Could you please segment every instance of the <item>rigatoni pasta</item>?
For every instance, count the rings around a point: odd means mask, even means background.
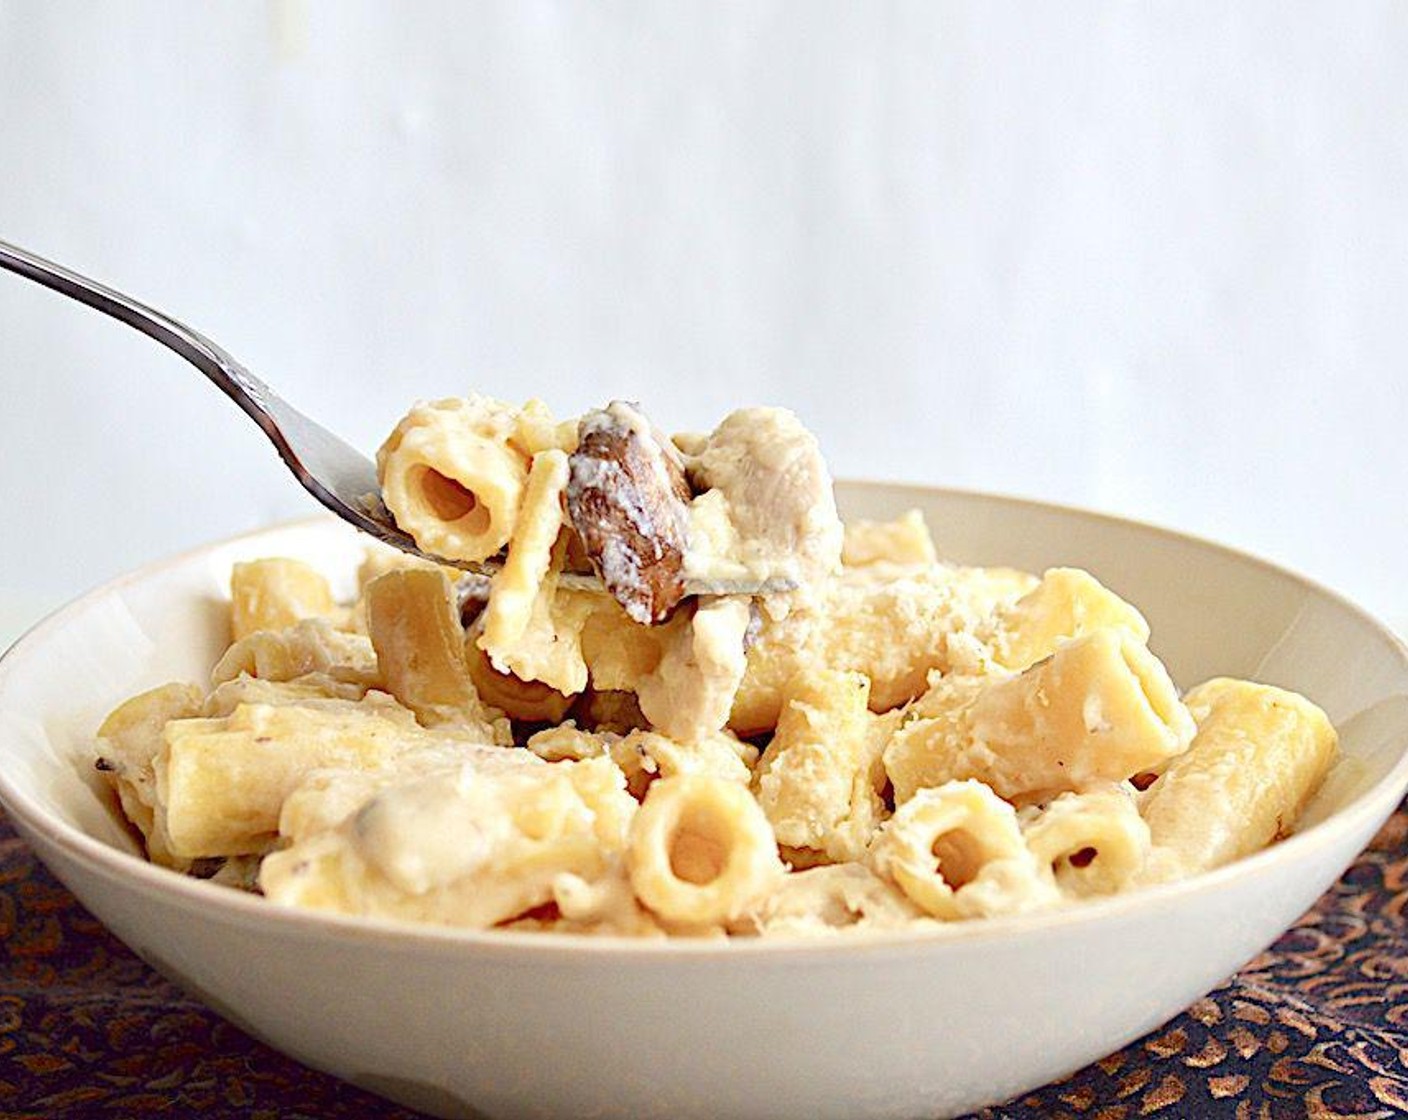
[[[277,903],[478,928],[510,920],[551,901],[559,881],[568,876],[591,882],[608,875],[624,850],[627,824],[634,806],[617,773],[605,760],[489,771],[462,760],[449,768],[381,789],[333,829],[315,833],[266,858],[260,879],[265,892]]]
[[[980,676],[955,675],[939,679],[912,707],[912,718],[895,733],[885,751],[885,765],[900,803],[923,789],[954,780],[978,777],[1007,799],[1024,802],[1127,778],[1186,749],[1195,728],[1165,669],[1149,651],[1123,630],[1101,629],[1061,643],[1053,654],[1019,673],[995,672]]]
[[[1024,840],[1039,864],[1048,868],[1060,891],[1079,898],[1125,890],[1141,872],[1150,851],[1150,827],[1138,812],[1133,787],[1122,784],[1083,793],[1063,793],[1033,813],[1023,825]]]
[[[1286,833],[1325,778],[1336,756],[1336,734],[1324,712],[1301,696],[1284,689],[1220,677],[1192,689],[1186,699],[1198,727],[1188,751],[1173,760],[1142,797],[1141,810],[1157,857],[1147,872],[1150,879],[1180,878],[1224,864],[1260,849]]]
[[[1149,625],[1136,608],[1105,587],[1089,573],[1078,569],[1054,568],[1044,573],[1039,583],[1014,603],[997,611],[994,627],[994,658],[1001,666],[1015,670],[1024,669],[1051,655],[1062,642],[1101,630],[1123,631],[1139,643],[1146,643],[1150,635]]]
[[[777,853],[777,842],[759,806],[740,784],[713,777],[694,775],[661,779],[650,787],[631,826],[627,862],[632,887],[643,904],[663,919],[686,926],[721,926],[738,919],[768,895],[785,871]]]
[[[337,610],[331,589],[325,577],[310,566],[299,561],[285,558],[269,558],[234,564],[231,574],[231,631],[236,641],[258,631],[285,629],[304,619],[332,617]]]
[[[1286,835],[1336,759],[1330,719],[1307,699],[1266,684],[1218,678],[1179,696],[1143,614],[1090,573],[1064,566],[1038,573],[947,564],[919,513],[842,528],[814,439],[782,410],[741,409],[710,434],[664,438],[638,407],[620,401],[576,421],[558,421],[540,401],[518,407],[479,396],[416,406],[379,453],[383,501],[422,548],[452,561],[501,560],[492,581],[386,551],[368,555],[351,602],[337,602],[324,575],[292,557],[237,563],[230,574],[231,643],[205,683],[168,685],[127,700],[98,728],[97,763],[154,863],[263,892],[272,904],[472,928],[614,937],[843,937],[898,930],[938,932],[952,924],[1065,906],[1214,868]],[[762,595],[741,594],[738,581],[767,585]]]
[[[756,795],[782,846],[822,854],[838,862],[861,859],[876,825],[887,814],[883,796],[884,775],[876,746],[883,738],[875,732],[878,718],[869,711],[870,680],[862,674],[831,669],[799,674],[790,685],[774,734],[759,762],[754,780]]]
[[[560,449],[550,448],[537,453],[531,461],[512,542],[504,566],[494,578],[484,615],[483,632],[477,642],[486,651],[510,647],[521,639],[531,620],[534,606],[551,566],[553,549],[564,523],[563,503],[568,474],[568,457]]]
[[[968,779],[925,788],[901,806],[879,832],[871,856],[874,869],[891,877],[914,904],[932,916],[946,920],[1017,913],[1051,904],[1055,891],[1048,872],[1025,844],[1014,808],[981,782]]]
[[[304,775],[316,769],[334,766],[356,769],[384,766],[417,733],[413,718],[367,708],[357,702],[326,700],[318,706],[240,704],[228,717],[181,719],[168,723],[154,765],[159,819],[174,855],[185,858],[214,858],[265,851],[275,841],[282,804]]]
[[[496,553],[513,535],[530,459],[515,441],[521,422],[519,411],[503,402],[477,396],[460,400],[443,400],[416,407],[401,422],[378,451],[377,460],[383,500],[400,525],[425,551],[450,560],[478,561]]]

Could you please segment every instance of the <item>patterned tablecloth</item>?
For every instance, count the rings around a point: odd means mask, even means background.
[[[984,1120],[1083,1117],[1101,1120],[1154,1116],[1174,1120],[1199,1117],[1272,1118],[1394,1117],[1408,1115],[1408,802],[1342,880],[1294,927],[1240,973],[1155,1033],[1065,1080],[978,1115]],[[248,1037],[150,970],[82,909],[0,817],[0,1116],[45,1118],[145,1116],[259,1118],[377,1117],[408,1120],[416,1115],[289,1060]]]

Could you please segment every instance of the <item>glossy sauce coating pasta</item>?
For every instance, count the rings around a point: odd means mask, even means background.
[[[97,762],[154,863],[260,889],[273,904],[463,927],[635,937],[838,937],[1028,913],[1197,873],[1253,852],[1288,832],[1336,758],[1335,729],[1310,700],[1268,685],[1218,678],[1182,694],[1148,644],[1156,638],[1143,614],[1087,571],[1059,567],[1041,574],[948,565],[919,513],[842,528],[815,441],[789,412],[741,409],[709,434],[663,438],[636,406],[617,403],[578,422],[559,422],[537,401],[518,407],[480,397],[417,405],[389,437],[379,457],[385,503],[425,549],[461,560],[505,553],[488,593],[465,594],[454,571],[398,555],[370,556],[353,602],[337,603],[324,576],[296,559],[273,557],[233,567],[230,645],[204,684],[171,684],[124,702],[97,731]],[[787,578],[797,590],[765,597],[682,594],[682,579]],[[604,593],[559,585],[564,572],[609,571]],[[607,488],[604,463],[631,476]]]

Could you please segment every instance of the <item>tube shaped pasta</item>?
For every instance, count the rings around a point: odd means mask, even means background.
[[[576,450],[578,443],[578,420],[574,419],[558,421],[544,402],[536,398],[526,401],[517,413],[512,442],[531,458],[544,450],[557,449],[569,454]]]
[[[1062,641],[1105,628],[1124,630],[1140,643],[1147,642],[1150,632],[1148,624],[1136,608],[1105,587],[1088,572],[1072,568],[1053,568],[1044,573],[1039,584],[1015,603],[998,614],[995,647],[996,661],[1008,668],[1021,670],[1050,655]]]
[[[997,756],[993,787],[1008,796],[1039,790],[1084,789],[1101,782],[1121,780],[1182,751],[1191,739],[1195,727],[1162,663],[1126,632],[1107,628],[1062,644],[1053,655],[1022,673],[985,689],[973,707],[973,731]]]
[[[1023,841],[1015,810],[980,781],[955,781],[924,790],[900,807],[882,829],[871,852],[876,871],[891,878],[914,904],[935,918],[947,920],[1015,913],[1051,903],[1056,890]]]
[[[405,706],[434,722],[457,721],[482,728],[489,741],[494,741],[493,720],[480,702],[466,659],[465,634],[459,620],[454,591],[443,571],[433,568],[397,568],[373,580],[365,590],[368,630],[387,689]]]
[[[171,721],[192,718],[200,714],[201,692],[192,685],[171,683],[130,698],[107,716],[97,733],[100,751],[99,768],[117,793],[122,810],[143,835],[148,856],[153,863],[185,871],[191,862],[174,856],[157,810],[158,801],[154,763],[163,746],[163,730]]]
[[[931,535],[921,512],[913,508],[895,520],[883,522],[861,520],[847,523],[844,527],[842,562],[845,567],[862,567],[877,564],[928,566],[937,563],[937,558]]]
[[[244,675],[270,681],[290,681],[316,674],[365,690],[379,685],[381,680],[374,648],[365,636],[336,630],[326,619],[305,619],[282,630],[258,630],[233,643],[212,669],[212,683],[218,686]]]
[[[535,599],[525,629],[510,647],[485,648],[482,629],[476,629],[475,645],[488,656],[494,668],[525,681],[539,681],[566,695],[577,695],[588,685],[588,667],[583,656],[583,627],[605,597],[591,592],[557,589],[557,575],[550,569]]]
[[[392,718],[384,708],[369,710],[354,702],[326,700],[316,709],[305,706],[241,705],[226,719],[178,719],[165,725],[164,744],[154,763],[158,826],[165,829],[173,856],[190,859],[263,852],[275,836],[283,801],[309,771],[330,766],[380,768],[415,739],[417,728],[409,711],[400,719]]]
[[[793,679],[774,736],[760,760],[755,780],[756,795],[781,845],[821,852],[838,861],[859,858],[884,807],[870,775],[870,725],[875,718],[868,710],[870,683],[862,674],[819,669]],[[857,816],[863,829],[842,829]]]
[[[539,765],[540,760],[530,752],[469,744],[454,738],[424,740],[417,734],[415,743],[390,758],[387,764],[354,768],[336,766],[308,771],[283,801],[278,823],[280,841],[293,844],[319,833],[335,829],[383,790],[438,773],[447,773],[467,768],[491,776]]]
[[[307,618],[331,616],[337,609],[327,579],[312,567],[300,561],[283,558],[267,558],[248,562],[238,562],[233,565],[231,576],[231,614],[232,636],[237,641],[259,630],[281,630]]]
[[[1326,714],[1304,697],[1277,687],[1219,677],[1192,689],[1184,699],[1197,723],[1197,732],[1187,752],[1174,760],[1143,796],[1140,810],[1149,827],[1154,851],[1148,878],[1152,880],[1182,877],[1223,865],[1262,848],[1287,832],[1324,779],[1338,752],[1337,735]]]
[[[635,894],[646,907],[668,921],[693,926],[719,925],[739,918],[772,889],[783,873],[775,838],[764,814],[745,787],[731,780],[702,775],[682,775],[654,781],[631,825],[626,865]]]
[[[420,404],[403,419],[378,451],[377,464],[383,499],[398,524],[424,551],[452,560],[479,561],[498,552],[513,534],[528,469],[528,457],[512,442],[517,427],[518,409],[485,396]]]
[[[471,764],[420,775],[382,788],[333,830],[314,833],[265,858],[259,880],[267,896],[275,902],[354,914],[404,918],[479,929],[512,919],[553,899],[555,886],[565,874],[593,883],[615,870],[636,804],[625,791],[622,776],[608,759],[499,768],[492,772]]]
[[[1053,655],[1017,675],[941,680],[914,707],[915,718],[899,729],[885,750],[885,764],[900,803],[920,789],[954,779],[979,777],[1005,798],[1018,799],[1072,790],[1079,791],[1126,778],[1183,751],[1195,728],[1162,664],[1129,634],[1118,630],[1101,630],[1061,644]]]
[[[1141,870],[1150,848],[1149,830],[1126,788],[1117,787],[1083,794],[1063,793],[1026,823],[1023,830],[1026,843],[1039,863],[1050,868],[1057,885],[1064,894],[1076,897],[1113,893],[1125,888]]]
[[[492,651],[511,647],[522,638],[530,623],[535,602],[551,565],[555,543],[564,524],[562,501],[568,478],[568,456],[559,449],[550,449],[534,455],[518,515],[517,527],[511,540],[505,564],[493,579],[488,603],[483,614],[483,648]]]
[[[883,713],[923,694],[930,671],[949,672],[955,667],[954,641],[974,642],[974,634],[997,607],[1011,602],[1035,585],[1035,577],[1005,569],[963,569],[937,565],[881,579],[868,568],[850,569],[826,584],[814,602],[798,606],[784,619],[765,619],[760,635],[747,653],[747,668],[734,701],[728,726],[742,736],[772,729],[780,714],[787,685],[797,673],[815,667],[861,672],[872,681],[870,710]]]
[[[366,589],[368,629],[388,691],[410,709],[463,706],[473,703],[475,693],[464,658],[464,633],[458,618],[453,588],[442,571],[425,568],[400,568],[376,578]]]

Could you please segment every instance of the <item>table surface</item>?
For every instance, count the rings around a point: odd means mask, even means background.
[[[1148,1037],[1064,1080],[977,1115],[982,1120],[1088,1117],[1097,1120],[1205,1117],[1243,1120],[1397,1116],[1408,1114],[1408,808],[1406,801],[1348,873],[1288,932],[1229,981]],[[296,1063],[255,1041],[148,968],[79,905],[0,816],[0,1116],[11,1118],[165,1115],[247,1120],[346,1117],[410,1120],[417,1115]]]

